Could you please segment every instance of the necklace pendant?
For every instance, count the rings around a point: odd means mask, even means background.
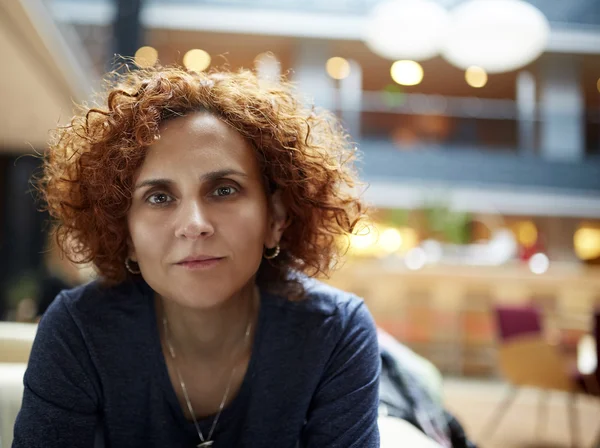
[[[197,448],[208,448],[212,447],[214,442],[211,440],[207,440],[209,441],[205,441],[197,445]]]

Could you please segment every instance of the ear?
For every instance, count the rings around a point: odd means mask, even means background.
[[[284,231],[289,225],[287,214],[287,211],[283,203],[282,198],[281,191],[278,190],[270,196],[270,210],[269,227],[267,232],[267,236],[265,240],[265,246],[269,248],[275,247],[280,241]]]

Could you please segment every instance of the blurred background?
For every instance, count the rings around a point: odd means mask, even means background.
[[[309,102],[336,112],[362,151],[361,176],[369,184],[364,197],[374,207],[373,219],[352,239],[349,254],[329,282],[364,297],[379,327],[429,361],[444,378],[445,401],[483,446],[565,446],[592,443],[600,425],[600,403],[587,395],[577,394],[578,408],[570,394],[560,394],[538,401],[539,391],[529,388],[498,412],[509,410],[494,434],[485,428],[509,384],[520,385],[513,372],[537,361],[531,355],[518,362],[502,351],[512,333],[503,327],[503,311],[511,311],[507,324],[512,328],[529,313],[535,323],[518,329],[546,341],[563,362],[570,384],[581,383],[583,374],[598,379],[596,310],[600,307],[600,3],[596,0],[326,0],[2,0],[0,8],[0,320],[35,322],[60,289],[90,280],[93,269],[75,267],[61,257],[48,237],[47,216],[39,212],[30,180],[40,165],[50,129],[69,120],[75,103],[85,101],[100,87],[101,76],[116,66],[115,54],[130,56],[140,67],[176,63],[200,71],[218,67],[255,69],[263,79],[274,81],[282,74],[295,81]]]

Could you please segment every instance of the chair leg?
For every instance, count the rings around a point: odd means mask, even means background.
[[[600,431],[599,429],[592,444],[591,448],[600,448]]]
[[[519,390],[517,387],[511,386],[504,398],[502,402],[499,403],[491,417],[487,425],[485,425],[484,430],[481,434],[480,440],[487,435],[488,440],[492,436],[495,429],[500,425],[501,421],[505,414],[508,409],[514,400]]]
[[[546,424],[547,410],[547,399],[549,395],[548,391],[540,390],[539,400],[538,404],[537,427],[537,431],[536,431],[538,439],[542,438]]]
[[[571,444],[572,448],[579,448],[578,432],[579,424],[578,420],[577,403],[577,394],[573,392],[569,393],[568,400],[568,408],[569,420],[570,432]]]
[[[596,396],[600,396],[600,384],[597,379],[595,374],[587,374],[583,376],[583,380],[585,388],[587,393]]]

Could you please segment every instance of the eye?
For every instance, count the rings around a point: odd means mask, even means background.
[[[214,191],[212,195],[222,197],[230,196],[238,192],[238,191],[235,187],[231,186],[221,186]]]
[[[173,199],[168,195],[164,193],[155,193],[148,197],[146,201],[151,204],[154,205],[160,205],[165,204],[172,201]]]

